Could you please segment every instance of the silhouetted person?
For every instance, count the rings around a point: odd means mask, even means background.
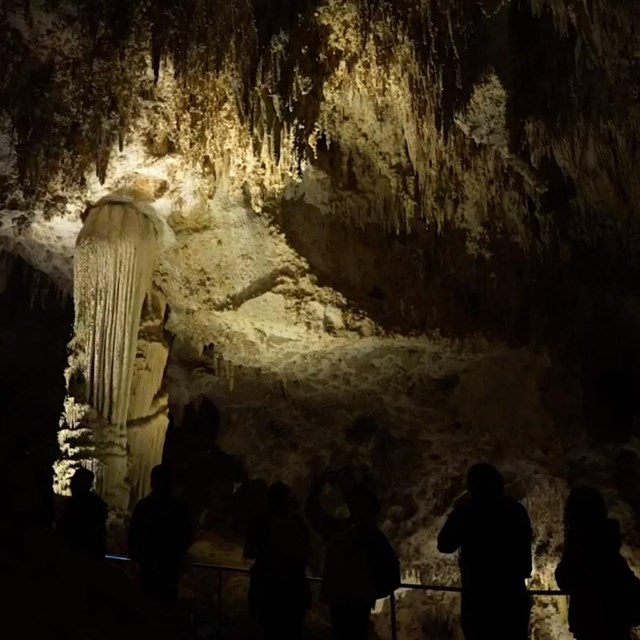
[[[518,502],[505,496],[503,478],[495,467],[487,464],[477,464],[470,468],[467,478],[468,491],[456,504],[438,537],[438,550],[448,554],[460,552],[460,566],[462,585],[461,622],[466,640],[527,640],[530,612],[530,600],[527,593],[525,581],[531,574],[532,566],[531,548],[532,530],[526,509]]]
[[[369,636],[370,613],[376,599],[388,596],[400,585],[399,563],[387,539],[377,526],[379,503],[376,497],[360,484],[352,485],[343,478],[338,477],[341,492],[349,510],[349,517],[341,518],[330,516],[324,511],[320,502],[321,487],[333,478],[325,473],[312,483],[306,507],[307,518],[326,542],[326,550],[321,599],[329,604],[334,637],[338,640],[366,640]]]
[[[107,506],[103,500],[92,491],[94,476],[93,472],[85,468],[81,468],[76,470],[70,481],[71,496],[66,502],[60,522],[60,531],[66,539],[72,551],[103,559],[106,552],[106,523],[108,512]]]
[[[267,512],[254,519],[249,528],[245,546],[245,558],[256,559],[251,571],[249,599],[251,611],[261,626],[264,640],[301,640],[304,620],[311,603],[311,594],[306,575],[306,569],[310,556],[309,534],[303,520],[293,507],[290,491],[285,484],[278,482],[269,487],[267,495]]]
[[[608,518],[604,500],[600,493],[590,488],[576,488],[571,493],[565,506],[565,544],[562,558],[556,570],[556,579],[560,589],[570,595],[569,614],[570,630],[578,640],[629,640],[631,626],[640,622],[638,618],[640,603],[638,581],[620,553],[622,541],[618,522]]]
[[[171,473],[167,466],[157,465],[151,472],[151,494],[139,501],[132,514],[129,536],[129,546],[130,556],[138,565],[142,589],[147,596],[157,601],[170,602],[177,600],[180,575],[185,561],[187,552],[194,540],[192,523],[189,511],[183,503],[171,495]]]

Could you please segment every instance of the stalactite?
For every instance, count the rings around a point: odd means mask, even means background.
[[[74,330],[77,342],[83,346],[82,370],[85,378],[87,400],[113,425],[126,425],[130,399],[137,339],[143,302],[150,289],[156,246],[156,237],[153,223],[129,201],[106,199],[91,209],[77,242],[74,266],[76,318]]]
[[[162,328],[166,303],[160,295],[152,290],[152,277],[157,241],[152,212],[132,199],[128,193],[122,192],[103,199],[89,210],[77,240],[74,267],[75,324],[68,370],[66,374],[68,394],[59,434],[60,458],[56,464],[56,488],[63,493],[68,489],[69,477],[78,466],[91,467],[96,474],[96,488],[110,505],[119,510],[126,510],[148,487],[143,477],[161,458],[163,440],[167,425],[167,401],[161,390],[168,351],[164,343]],[[128,420],[136,431],[131,435],[127,426]]]
[[[150,489],[150,472],[162,459],[165,436],[168,425],[168,409],[165,398],[157,408],[157,413],[130,425],[126,433],[130,463],[128,469],[128,481],[130,488],[130,504],[131,508],[141,498],[148,494]]]

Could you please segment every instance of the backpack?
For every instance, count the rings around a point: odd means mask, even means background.
[[[399,588],[401,581],[400,564],[396,554],[384,533],[380,529],[376,528],[367,538],[365,542],[365,547],[372,572],[374,583],[375,599],[382,599],[390,596],[395,590]]]

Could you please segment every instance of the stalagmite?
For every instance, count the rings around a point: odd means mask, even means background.
[[[90,209],[76,243],[74,276],[75,322],[67,380],[68,395],[59,435],[61,458],[56,465],[56,490],[66,492],[69,475],[79,466],[91,467],[96,474],[97,489],[114,508],[125,510],[148,489],[146,479],[152,466],[160,462],[167,423],[167,400],[159,393],[168,352],[163,342],[162,332],[165,304],[160,295],[152,291],[152,275],[157,243],[152,211],[124,193],[108,196]]]

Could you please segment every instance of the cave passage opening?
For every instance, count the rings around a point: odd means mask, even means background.
[[[19,257],[3,257],[0,251],[0,260],[3,264],[0,291],[0,363],[0,436],[5,443],[12,442],[28,449],[48,464],[53,462],[58,452],[57,433],[60,414],[65,395],[64,374],[68,345],[73,323],[73,301],[53,285],[49,278]]]

